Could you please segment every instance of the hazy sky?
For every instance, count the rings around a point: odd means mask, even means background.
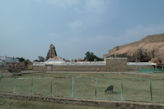
[[[108,52],[108,50],[115,46],[136,41],[142,38],[146,35],[164,33],[164,0],[0,0],[0,55],[4,56],[4,55],[8,56],[23,57],[31,59],[37,59],[38,56],[46,56],[48,50],[51,43],[55,45],[57,52],[59,56],[68,59],[83,58],[86,51],[92,51],[97,55],[101,57]]]

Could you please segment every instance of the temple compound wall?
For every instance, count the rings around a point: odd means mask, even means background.
[[[144,68],[154,68],[155,64],[153,63],[144,62],[146,63],[139,62],[141,63],[129,62],[128,63],[127,58],[107,58],[106,61],[96,62],[70,62],[54,63],[48,63],[44,62],[38,63],[33,63],[33,70],[36,71],[45,71],[43,72],[50,71],[84,71],[103,72],[122,72],[133,71],[137,71],[137,69]]]
[[[101,71],[105,72],[106,70],[106,68],[104,64],[103,66],[97,65],[88,66],[86,65],[81,66],[79,65],[73,66],[69,66],[63,65],[65,66],[61,65],[59,66],[53,66],[52,71],[96,71],[97,72]]]
[[[129,62],[128,63],[127,58],[107,58],[106,61],[96,62],[70,62],[54,63],[48,63],[44,62],[40,63],[33,63],[33,70],[38,71],[69,71],[86,71],[105,72],[122,72],[131,71],[135,71],[140,68],[154,68],[154,64],[150,63],[139,63]]]
[[[106,71],[113,72],[123,72],[128,70],[127,62],[128,64],[127,58],[107,58],[106,61]]]

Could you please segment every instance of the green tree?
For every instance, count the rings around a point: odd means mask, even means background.
[[[16,58],[20,61],[18,62],[24,62],[25,66],[29,65],[27,64],[31,62],[29,59],[26,59],[22,57],[21,58],[19,57]]]
[[[23,57],[19,58],[20,57],[16,58],[20,61],[18,62],[24,62],[25,60]]]
[[[45,58],[41,56],[38,56],[39,62],[44,62],[45,60]]]
[[[103,59],[98,57],[99,56],[97,56],[92,52],[87,51],[85,54],[84,60],[90,61],[94,61],[96,59],[98,61],[103,61]]]
[[[26,67],[30,62],[30,60],[28,59],[24,61]]]

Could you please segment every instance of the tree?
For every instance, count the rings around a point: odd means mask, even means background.
[[[20,61],[18,62],[24,62],[25,60],[23,57],[19,58],[20,57],[16,58]]]
[[[30,60],[28,59],[24,61],[26,67],[30,62]]]
[[[99,61],[103,61],[103,59],[96,56],[96,54],[95,56],[93,52],[91,52],[87,51],[85,54],[84,60],[92,61],[96,60]]]
[[[38,56],[39,62],[44,62],[45,60],[45,58],[41,56]]]
[[[25,66],[29,65],[27,64],[31,62],[30,61],[29,59],[26,59],[22,57],[21,58],[19,57],[16,58],[20,61],[18,62],[24,62]]]

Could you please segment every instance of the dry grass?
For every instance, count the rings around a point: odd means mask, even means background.
[[[63,104],[59,104],[48,102],[31,101],[13,100],[9,99],[4,99],[0,98],[0,109],[111,109],[113,108],[102,107],[86,106],[75,105]]]

